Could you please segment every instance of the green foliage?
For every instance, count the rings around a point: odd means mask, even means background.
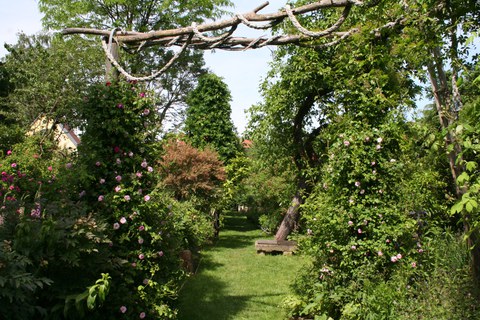
[[[203,0],[192,3],[186,2],[178,3],[171,0],[154,1],[150,0],[136,0],[132,1],[116,0],[109,0],[101,3],[91,0],[84,0],[72,2],[66,2],[58,0],[41,0],[39,3],[40,11],[45,15],[43,21],[46,28],[58,30],[70,27],[102,28],[107,27],[120,27],[141,32],[185,26],[193,21],[200,22],[210,18],[218,17],[222,12],[218,7],[232,5],[229,0]],[[88,15],[88,19],[84,18]]]
[[[9,303],[0,310],[1,318],[24,319],[43,317],[49,314],[54,315],[56,309],[61,309],[65,301],[65,296],[84,289],[88,282],[94,280],[95,266],[107,263],[108,255],[102,248],[102,244],[108,243],[105,233],[106,226],[95,214],[87,214],[85,203],[78,202],[78,195],[75,188],[68,183],[72,178],[71,169],[72,163],[66,161],[53,143],[44,137],[33,136],[26,139],[24,144],[14,146],[5,158],[1,158],[2,180],[0,184],[1,201],[0,218],[0,238],[2,242],[0,264],[1,294]],[[80,273],[82,277],[71,278],[71,273]]]
[[[12,88],[8,93],[5,102],[19,125],[23,126],[24,130],[28,129],[39,116],[43,115],[49,118],[67,123],[74,128],[78,123],[78,115],[77,106],[82,103],[88,84],[97,79],[103,72],[103,59],[88,40],[80,39],[69,39],[42,34],[35,36],[28,36],[21,33],[18,43],[7,47],[9,53],[6,57],[4,67],[8,74]]]
[[[239,153],[240,149],[240,143],[235,133],[235,129],[231,119],[231,109],[230,105],[231,95],[226,84],[219,77],[214,74],[207,74],[200,77],[198,85],[194,90],[190,92],[187,101],[188,107],[186,112],[185,131],[189,140],[194,147],[201,148],[209,146],[218,152],[222,160],[227,163]]]
[[[110,227],[109,234],[111,241],[110,251],[112,256],[111,267],[101,272],[108,272],[111,278],[110,291],[104,304],[95,314],[99,316],[104,312],[113,316],[123,314],[128,317],[136,317],[144,313],[149,316],[168,318],[175,317],[174,303],[179,285],[184,276],[178,256],[181,250],[201,246],[208,237],[212,229],[205,216],[187,203],[178,203],[165,189],[156,165],[161,146],[156,140],[157,134],[155,104],[151,94],[135,83],[120,82],[93,87],[88,98],[83,105],[82,115],[86,121],[79,151],[80,163],[85,173],[82,186],[91,208],[105,219]]]

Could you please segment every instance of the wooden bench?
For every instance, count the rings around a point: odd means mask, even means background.
[[[285,241],[269,240],[258,240],[254,243],[258,254],[273,253],[283,253],[283,255],[292,255],[297,249],[297,243],[294,241],[289,241],[283,240]]]

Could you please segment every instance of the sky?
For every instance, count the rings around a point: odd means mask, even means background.
[[[243,132],[248,120],[244,111],[252,105],[262,101],[258,89],[261,81],[265,76],[268,70],[274,48],[266,47],[266,48],[237,52],[231,52],[218,50],[214,52],[206,51],[205,56],[206,65],[209,69],[222,78],[229,88],[232,94],[232,119],[239,134]],[[16,44],[18,32],[23,32],[28,35],[37,33],[42,29],[41,22],[41,15],[38,9],[38,0],[0,0],[0,58],[6,54],[3,43]],[[236,7],[230,11],[241,13],[250,11],[259,5],[265,2],[265,0],[232,0]],[[272,13],[277,11],[286,4],[287,0],[269,0],[270,4],[259,13]],[[233,35],[238,36],[258,37],[263,35],[262,31],[253,31],[245,27],[241,27]]]

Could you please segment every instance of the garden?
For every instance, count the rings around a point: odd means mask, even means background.
[[[450,0],[292,1],[276,14],[261,14],[265,4],[242,16],[229,13],[235,1],[203,0],[192,3],[147,0],[75,1],[39,0],[45,32],[34,35],[20,34],[16,44],[4,44],[8,52],[0,61],[0,319],[255,319],[328,320],[345,319],[480,319],[480,220],[478,202],[480,187],[479,162],[480,70],[478,47],[479,1]],[[263,100],[248,108],[248,128],[239,135],[231,119],[231,92],[223,79],[204,66],[203,50],[254,50],[273,45],[271,68],[258,86]],[[256,254],[254,244],[257,239],[293,240],[298,246],[294,256]],[[264,22],[271,35],[252,39],[232,36],[239,23],[254,29]],[[160,69],[154,76],[141,76]]]

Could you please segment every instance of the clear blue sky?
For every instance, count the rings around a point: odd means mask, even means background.
[[[252,105],[261,101],[258,89],[261,79],[265,77],[273,48],[264,48],[242,52],[227,52],[219,50],[213,52],[206,52],[205,57],[207,66],[215,73],[224,79],[232,93],[233,100],[231,104],[232,108],[232,118],[239,133],[243,133],[247,120],[244,110]],[[41,16],[38,10],[38,0],[0,0],[0,58],[6,54],[3,44],[8,43],[12,44],[16,43],[17,33],[22,32],[30,35],[41,31]],[[251,10],[266,0],[233,0],[236,7],[230,11],[243,13]],[[261,13],[277,12],[279,8],[284,6],[287,0],[271,0],[269,5]],[[246,28],[239,28],[234,35],[241,36],[257,37],[262,35],[262,31],[252,31]]]

